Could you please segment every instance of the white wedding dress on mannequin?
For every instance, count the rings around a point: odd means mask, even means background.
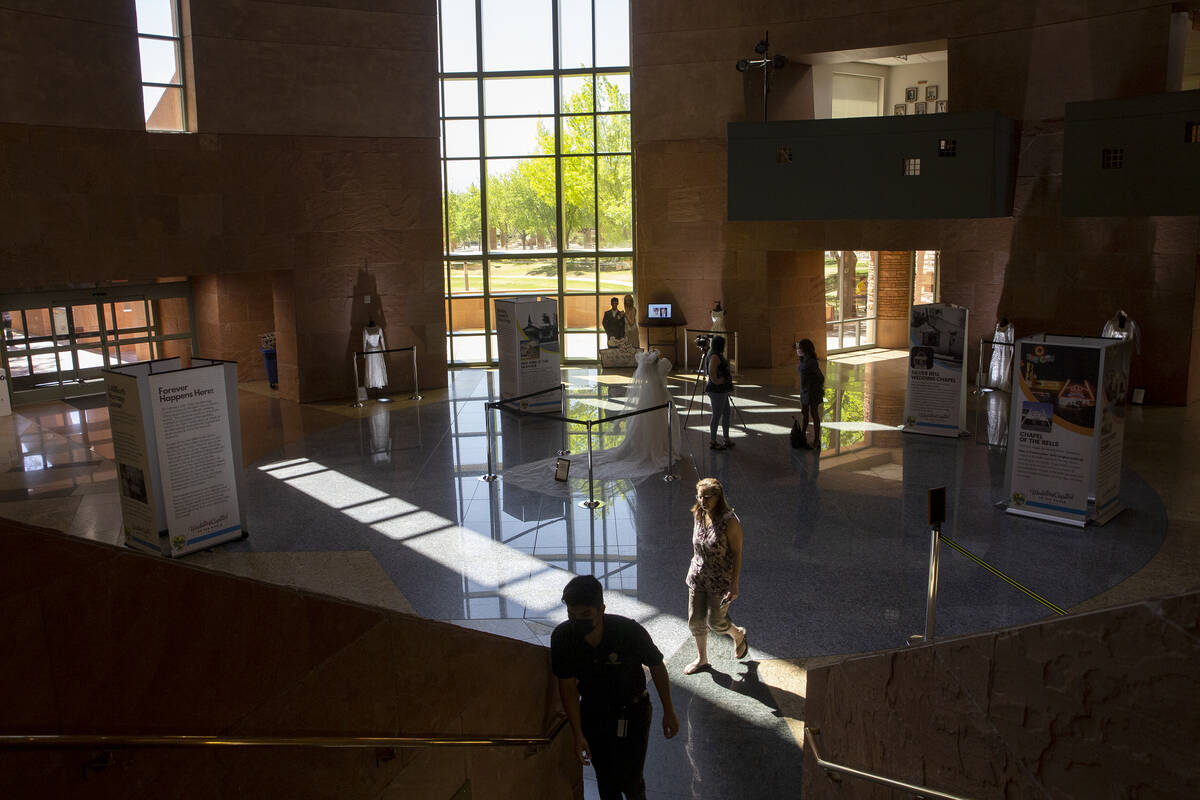
[[[680,458],[681,428],[678,414],[671,409],[664,408],[635,416],[601,427],[605,434],[620,432],[623,425],[625,439],[615,447],[593,450],[593,475],[596,480],[637,479],[666,470],[669,444],[672,463]],[[666,379],[672,366],[668,359],[660,357],[656,350],[636,353],[637,366],[620,414],[670,403],[671,395]],[[588,457],[586,450],[571,455],[570,482],[553,481],[556,458],[551,458],[505,468],[502,473],[503,480],[517,486],[550,494],[567,495],[571,484],[581,480],[586,491]],[[672,410],[670,436],[668,441],[667,412]],[[598,431],[594,425],[593,447],[597,447]]]
[[[376,352],[386,349],[386,345],[382,329],[376,326],[368,326],[363,329],[363,346],[365,366],[364,386],[368,388],[384,388],[387,384],[387,376],[386,363],[382,352]]]

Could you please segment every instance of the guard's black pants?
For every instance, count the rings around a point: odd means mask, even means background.
[[[645,800],[645,786],[643,771],[653,710],[648,697],[644,696],[624,711],[626,722],[624,737],[617,737],[619,713],[605,709],[598,711],[589,709],[586,703],[581,710],[581,722],[584,735],[588,742],[601,800],[621,800],[623,794],[627,800]]]

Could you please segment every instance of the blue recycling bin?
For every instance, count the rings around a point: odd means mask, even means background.
[[[260,348],[263,355],[264,363],[265,368],[270,388],[276,389],[278,382],[278,375],[276,351],[274,348],[267,349]]]

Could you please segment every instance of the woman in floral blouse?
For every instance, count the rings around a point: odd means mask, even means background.
[[[728,605],[739,596],[739,578],[742,559],[742,527],[732,508],[727,504],[721,483],[716,478],[703,478],[697,485],[696,503],[692,510],[695,519],[693,533],[694,554],[686,579],[689,590],[689,627],[696,641],[698,657],[683,670],[689,676],[709,665],[706,647],[708,629],[733,638],[735,658],[744,658],[748,651],[746,629],[733,624],[727,614]]]

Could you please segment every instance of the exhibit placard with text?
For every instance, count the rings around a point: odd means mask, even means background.
[[[5,370],[0,367],[0,416],[6,416],[11,415],[12,411],[11,395],[10,394],[11,389],[7,374]]]
[[[903,431],[953,437],[962,435],[966,409],[965,344],[968,333],[968,309],[950,304],[913,305],[910,314],[910,345]]]
[[[162,512],[161,488],[156,481],[157,470],[151,467],[156,456],[148,436],[146,421],[151,413],[144,402],[146,395],[140,391],[139,376],[115,371],[105,372],[105,378],[110,425],[117,471],[118,485],[125,543],[135,549],[162,554],[161,534],[165,535],[166,528]]]
[[[228,388],[236,385],[236,363],[195,358],[187,369],[175,358],[123,365],[104,370],[118,472],[126,543],[135,548],[175,557],[244,535],[244,484],[241,471],[240,430],[235,393]]]
[[[1099,376],[1103,349],[1087,338],[1043,334],[1018,340],[1015,356],[1015,383],[1010,418],[1007,500],[1007,512],[1083,526],[1087,523],[1096,447]]]
[[[180,555],[240,536],[242,531],[238,501],[236,466],[233,459],[224,371],[220,364],[149,376],[153,414],[171,555]]]
[[[561,383],[558,303],[554,298],[527,297],[498,299],[494,300],[498,346],[500,398],[520,397],[544,389],[557,388]],[[557,392],[548,392],[544,395],[521,400],[518,404],[521,410],[555,412],[561,408],[561,399]]]

